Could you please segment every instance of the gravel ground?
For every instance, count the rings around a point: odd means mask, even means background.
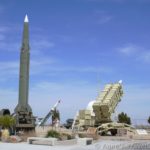
[[[0,143],[0,150],[49,150],[47,149],[54,150],[150,150],[150,141],[112,141],[106,140],[108,141],[100,141],[95,143],[95,144],[87,146],[71,145],[73,146],[50,146],[34,145],[30,145],[26,143]]]

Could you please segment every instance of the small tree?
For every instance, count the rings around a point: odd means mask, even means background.
[[[150,117],[149,115],[148,122],[150,125]]]
[[[126,113],[122,112],[123,113],[118,114],[118,122],[121,123],[131,124],[131,120],[129,116],[128,118],[128,115]]]
[[[16,120],[12,117],[8,115],[4,115],[6,116],[1,116],[0,119],[0,126],[2,126],[4,128],[11,128],[13,125],[14,127],[15,121]]]

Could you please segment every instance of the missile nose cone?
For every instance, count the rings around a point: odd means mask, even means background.
[[[29,22],[27,14],[26,15],[24,21],[25,22]]]

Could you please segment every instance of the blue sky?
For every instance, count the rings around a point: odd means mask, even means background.
[[[63,99],[59,107],[62,120],[73,117],[77,110],[85,108],[88,102],[95,99],[99,91],[103,88],[106,83],[116,82],[122,79],[124,88],[124,95],[117,108],[118,113],[122,111],[128,113],[136,123],[142,119],[147,119],[150,114],[150,68],[150,16],[150,0],[43,0],[0,0],[0,64],[0,108],[10,108],[12,112],[18,101],[18,87],[19,65],[19,59],[22,36],[23,24],[24,17],[27,12],[29,17],[30,27],[31,65],[30,72],[30,92],[29,101],[35,115],[40,117],[45,115],[51,107],[58,99]]]

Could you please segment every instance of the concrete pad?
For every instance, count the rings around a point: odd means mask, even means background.
[[[54,146],[57,140],[56,138],[48,138],[34,137],[29,137],[27,140],[28,144],[32,144],[45,145],[49,145]]]
[[[93,139],[91,138],[77,138],[77,144],[80,145],[85,145],[83,146],[87,145],[91,145],[93,143]]]
[[[71,140],[57,141],[56,140],[56,145],[61,145],[65,146],[69,145],[73,145],[77,144],[77,139],[71,139]]]
[[[116,141],[108,140],[100,140],[95,143],[91,145],[86,146],[78,145],[74,145],[66,146],[62,145],[50,146],[40,145],[36,145],[24,143],[4,143],[0,142],[0,150],[150,150],[150,141],[146,140],[147,141],[143,140],[141,141],[136,140],[126,141],[114,140]]]

